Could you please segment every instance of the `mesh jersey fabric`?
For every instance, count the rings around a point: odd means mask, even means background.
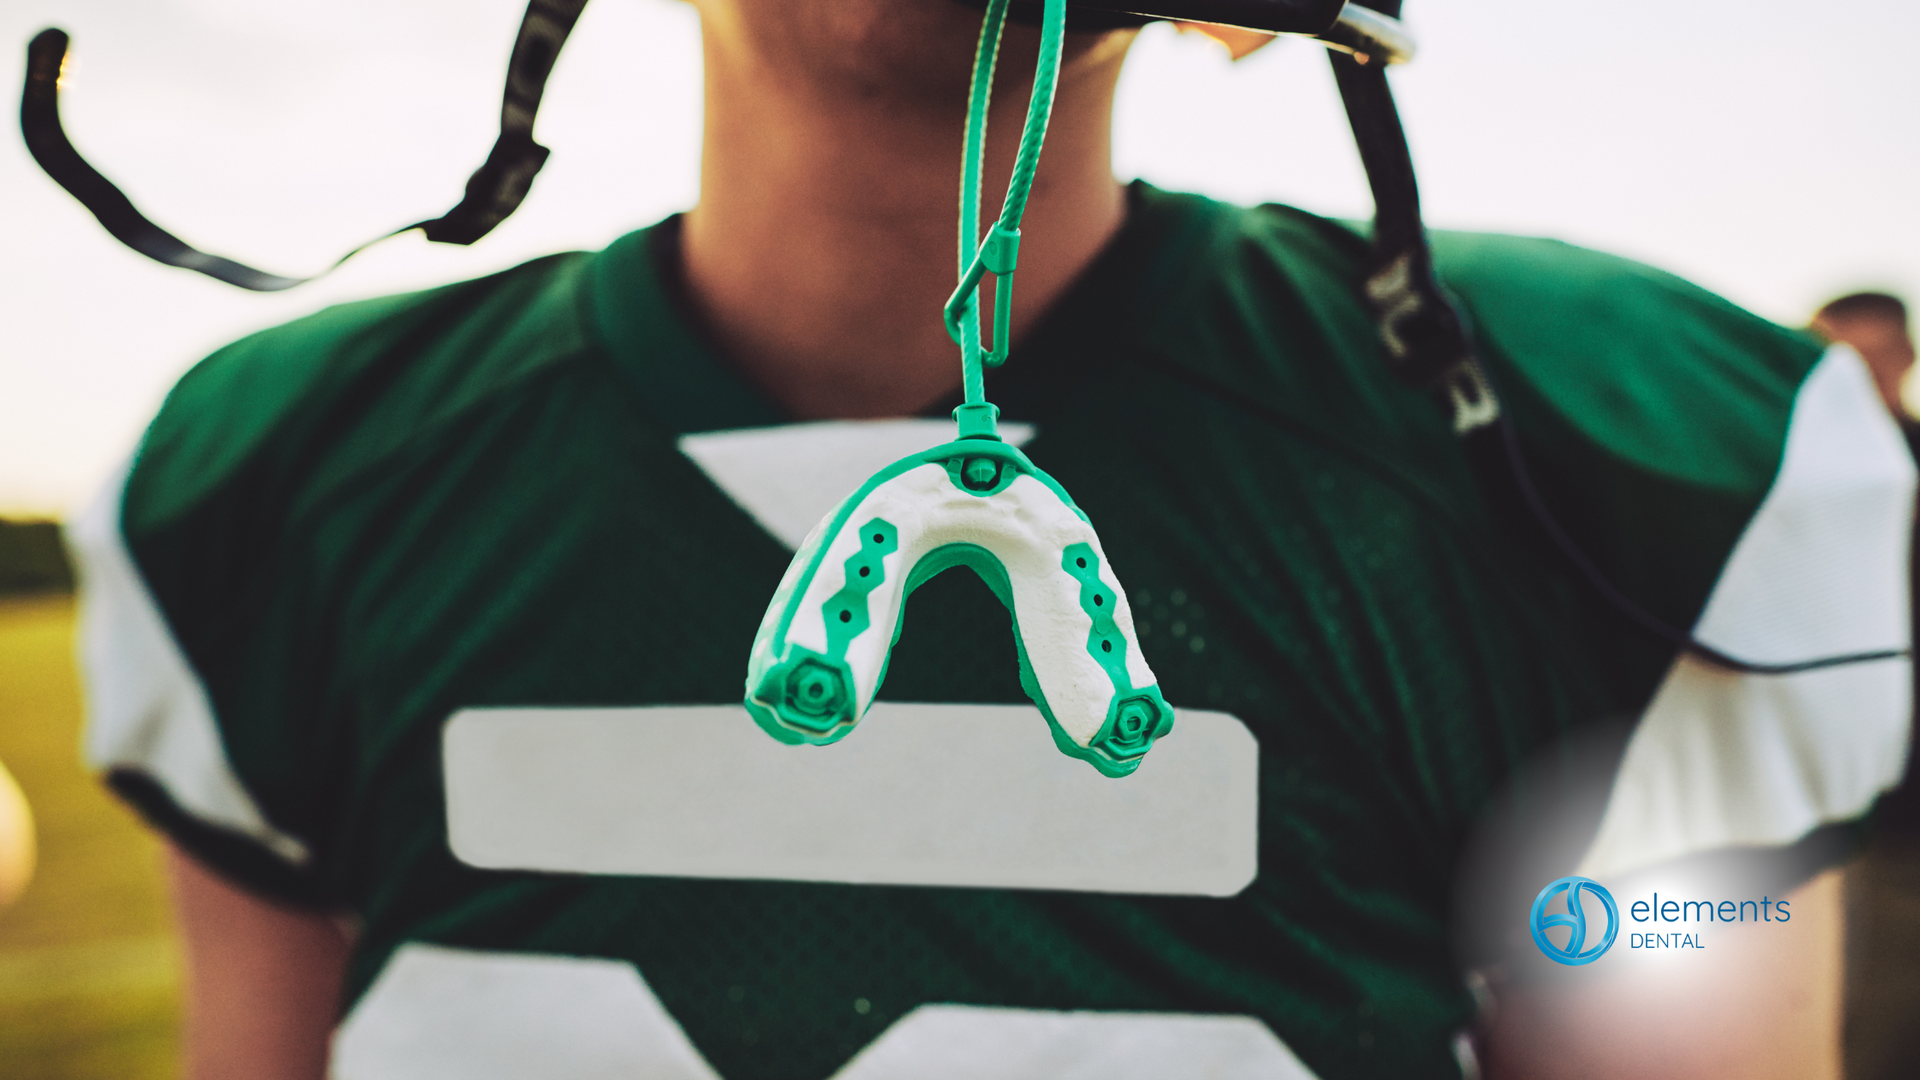
[[[1559,735],[1643,708],[1671,658],[1582,587],[1426,396],[1391,380],[1356,292],[1366,245],[1354,229],[1283,206],[1243,209],[1136,184],[1125,229],[988,382],[989,398],[1039,432],[1026,449],[1086,510],[1133,599],[1139,634],[1170,702],[1233,712],[1260,741],[1260,877],[1233,899],[504,873],[463,866],[448,850],[438,748],[446,717],[470,706],[700,704],[738,701],[745,652],[789,554],[675,448],[679,434],[784,423],[788,418],[730,370],[676,300],[671,220],[592,254],[561,255],[446,288],[333,308],[224,348],[183,377],[149,430],[125,489],[122,530],[133,559],[212,705],[225,754],[267,819],[313,853],[300,867],[181,812],[162,785],[128,772],[119,786],[190,851],[258,889],[301,904],[352,909],[365,926],[349,974],[351,1000],[405,941],[629,959],[717,1071],[736,1080],[825,1077],[916,1004],[946,1002],[1043,1008],[1237,1013],[1261,1018],[1322,1077],[1458,1075],[1447,1041],[1472,1012],[1447,940],[1451,872],[1476,813],[1520,760]],[[1671,623],[1690,625],[1778,467],[1794,392],[1820,355],[1817,346],[1661,272],[1549,241],[1440,233],[1434,238],[1439,274],[1465,302],[1556,513],[1623,591]],[[916,592],[881,697],[932,702],[1022,702],[1005,609],[971,576],[949,572]]]

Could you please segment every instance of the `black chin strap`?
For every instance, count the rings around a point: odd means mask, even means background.
[[[62,127],[59,112],[60,76],[71,39],[59,29],[42,30],[30,43],[21,111],[22,130],[30,153],[45,172],[86,207],[117,240],[159,262],[201,273],[238,287],[265,292],[285,290],[325,275],[359,252],[380,241],[417,228],[431,241],[467,245],[479,240],[518,208],[550,152],[531,137],[535,116],[555,60],[583,10],[586,0],[531,0],[510,59],[499,134],[484,164],[469,178],[462,201],[441,217],[406,225],[353,248],[320,273],[304,277],[289,277],[265,272],[227,258],[200,251],[147,219],[117,186],[92,167],[72,145]],[[1260,28],[1277,32],[1322,35],[1342,49],[1369,38],[1335,22],[1342,18],[1343,0],[1073,0],[1071,17],[1090,30],[1137,24],[1159,18],[1188,19]],[[1370,6],[1398,8],[1397,0],[1365,0]]]
[[[118,187],[92,167],[75,149],[62,128],[58,105],[59,80],[70,38],[58,29],[46,29],[31,40],[21,110],[22,129],[30,154],[48,175],[86,207],[117,240],[160,263],[192,270],[245,289],[266,292],[285,290],[325,275],[373,243],[419,228],[430,241],[466,245],[480,239],[518,208],[550,152],[531,138],[534,121],[551,69],[587,0],[532,0],[511,55],[498,137],[483,165],[470,176],[461,202],[442,216],[401,227],[353,248],[320,273],[304,277],[284,277],[198,250],[147,219]]]
[[[1744,674],[1781,675],[1910,657],[1911,649],[1882,649],[1769,664],[1732,656],[1653,615],[1618,588],[1555,517],[1532,478],[1516,428],[1501,407],[1463,312],[1435,278],[1410,152],[1387,81],[1384,59],[1362,51],[1328,52],[1376,204],[1370,264],[1361,290],[1394,374],[1405,382],[1434,391],[1451,411],[1455,433],[1465,436],[1485,429],[1523,505],[1551,542],[1601,598],[1645,632],[1709,664]],[[1398,2],[1368,4],[1387,15],[1398,15]]]
[[[1400,380],[1439,392],[1451,410],[1455,432],[1462,435],[1497,421],[1501,408],[1477,355],[1476,347],[1464,316],[1436,279],[1422,218],[1413,162],[1387,79],[1385,59],[1364,53],[1329,50],[1328,54],[1376,204],[1371,261],[1361,290],[1394,373]]]
[[[417,224],[430,241],[466,245],[477,241],[518,208],[550,152],[531,138],[535,117],[554,63],[588,0],[533,0],[524,18],[510,58],[499,135],[484,164],[469,178],[462,201],[441,217]]]

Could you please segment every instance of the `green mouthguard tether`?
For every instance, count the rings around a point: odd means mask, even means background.
[[[985,400],[983,368],[1004,363],[1010,338],[1011,289],[1024,213],[1054,99],[1065,20],[1065,0],[1045,0],[1039,62],[1013,174],[1000,215],[980,240],[980,191],[990,91],[1009,0],[989,0],[975,61],[966,128],[960,218],[960,284],[945,308],[945,323],[962,352],[965,403],[957,408],[958,439],[894,463],[872,477],[818,524],[797,552],[772,599],[753,643],[746,681],[745,707],[763,729],[784,743],[831,744],[849,733],[877,696],[910,592],[942,570],[966,565],[985,581],[1011,613],[1022,686],[1046,718],[1058,748],[1117,778],[1135,770],[1155,740],[1170,731],[1174,718],[1140,649],[1128,603],[1087,517],[1057,482],[997,435],[998,408]],[[996,276],[994,341],[983,345],[977,292],[986,273]]]

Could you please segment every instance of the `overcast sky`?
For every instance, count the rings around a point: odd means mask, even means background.
[[[1424,51],[1395,77],[1434,226],[1550,235],[1632,256],[1692,278],[1775,320],[1798,323],[1824,298],[1863,286],[1920,294],[1920,65],[1920,4],[1910,0],[1628,0],[1570,5],[1525,0],[1411,0],[1408,12]],[[298,5],[251,0],[9,0],[0,7],[0,82],[18,88],[27,38],[52,24],[75,36],[63,113],[75,143],[157,221],[200,247],[283,273],[304,273],[368,236],[446,210],[494,138],[503,68],[524,5],[518,0],[346,0]],[[474,276],[556,249],[592,248],[693,202],[698,184],[699,66],[696,19],[674,0],[595,0],[561,58],[536,133],[555,152],[522,212],[472,249],[401,238],[371,251],[325,281],[281,296],[257,296],[141,259],[108,238],[87,213],[37,171],[10,127],[0,141],[0,513],[58,514],[86,498],[131,447],[169,386],[192,363],[227,340],[329,303]],[[1369,213],[1364,183],[1323,58],[1311,44],[1285,41],[1235,66],[1212,44],[1154,27],[1140,41],[1120,91],[1116,167],[1120,175],[1240,201],[1283,201],[1337,216]]]

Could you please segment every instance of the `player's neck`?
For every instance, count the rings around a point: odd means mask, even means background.
[[[956,278],[957,208],[964,98],[935,110],[873,93],[843,93],[828,101],[773,84],[764,74],[730,65],[710,48],[701,201],[686,217],[683,248],[690,291],[719,340],[745,375],[795,415],[806,418],[857,418],[909,414],[958,389],[961,365],[940,317]],[[1054,116],[1024,223],[1013,323],[1016,340],[1098,254],[1124,221],[1125,198],[1110,166],[1110,113],[1124,42],[1119,40],[1063,70]],[[994,90],[984,221],[995,216],[1016,149],[1028,90],[1003,78]]]

